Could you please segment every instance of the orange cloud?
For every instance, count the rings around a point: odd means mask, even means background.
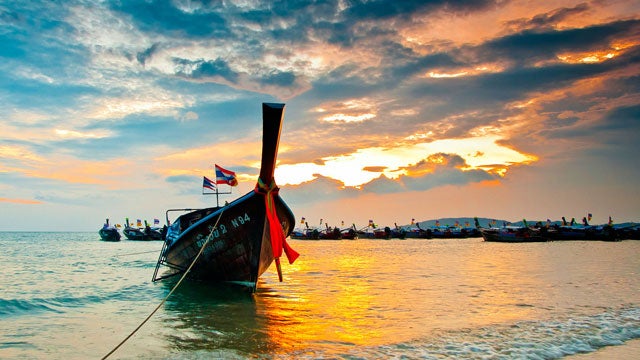
[[[14,203],[19,204],[42,204],[43,202],[41,201],[29,199],[18,199],[4,198],[0,198],[0,202]]]

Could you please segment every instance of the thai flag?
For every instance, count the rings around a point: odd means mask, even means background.
[[[237,181],[235,172],[228,170],[225,169],[215,164],[216,180],[216,184],[227,184],[230,186],[236,186],[238,185],[238,181]]]
[[[206,188],[212,190],[216,190],[216,186],[214,182],[208,178],[207,177],[203,177],[203,188]]]

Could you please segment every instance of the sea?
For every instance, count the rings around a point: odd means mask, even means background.
[[[618,355],[611,358],[640,359],[640,241],[628,240],[618,242],[578,241],[509,244],[484,242],[481,238],[455,239],[416,239],[316,241],[289,240],[290,245],[302,255],[293,265],[283,261],[283,282],[279,282],[274,266],[261,276],[256,294],[231,286],[211,285],[174,279],[151,282],[162,241],[101,242],[97,232],[0,232],[0,264],[0,359],[453,359],[590,359],[614,348]]]

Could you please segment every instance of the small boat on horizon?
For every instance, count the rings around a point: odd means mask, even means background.
[[[117,228],[116,227],[109,224],[109,219],[107,218],[103,226],[99,231],[99,235],[100,235],[102,241],[115,242],[119,241],[121,240],[121,236]]]
[[[238,284],[256,291],[258,279],[275,261],[279,279],[282,282],[282,272],[280,264],[280,257],[284,252],[290,264],[294,262],[299,255],[286,243],[286,238],[292,231],[295,220],[292,212],[279,195],[279,189],[276,185],[274,176],[279,141],[285,105],[277,104],[263,103],[263,137],[261,167],[258,180],[254,190],[222,207],[214,207],[192,211],[180,216],[169,226],[164,244],[160,254],[152,280],[156,281],[183,274],[192,279],[211,283],[222,282]],[[159,274],[159,269],[163,265],[167,271],[163,274]]]

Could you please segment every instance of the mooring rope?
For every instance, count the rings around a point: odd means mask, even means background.
[[[133,255],[137,255],[151,253],[157,253],[158,250],[153,250],[149,251],[141,252],[131,253],[117,254],[111,255],[114,257],[129,256]]]
[[[224,211],[224,206],[218,216],[218,217],[205,242],[200,249],[198,253],[190,265],[176,284],[171,290],[152,312],[125,338],[116,346],[108,353],[100,359],[102,360],[106,359],[125,343],[153,316],[174,292],[186,277],[203,252],[204,249],[212,237],[213,232],[217,227],[221,217]]]

